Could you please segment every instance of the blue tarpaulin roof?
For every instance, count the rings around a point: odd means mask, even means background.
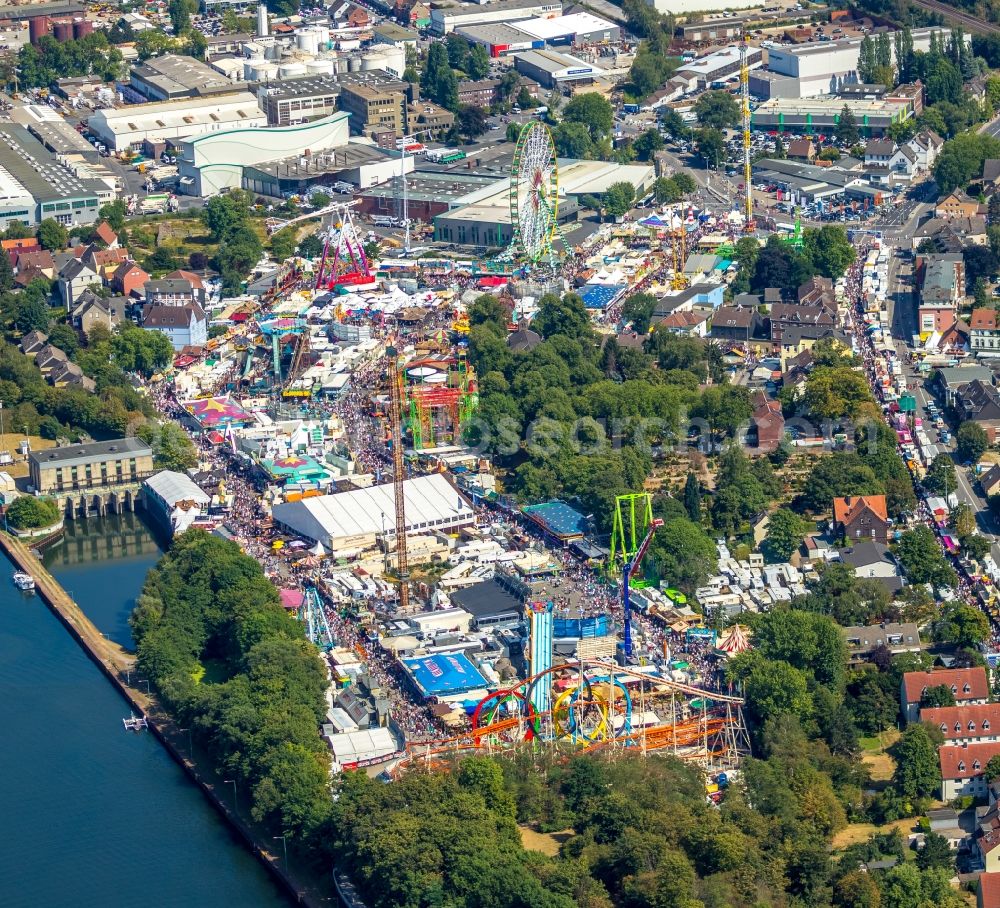
[[[426,697],[457,694],[488,687],[487,681],[467,656],[461,653],[439,654],[401,660],[406,670],[422,694]]]
[[[626,285],[587,285],[582,289],[580,295],[587,309],[604,309],[621,292],[626,289]]]
[[[580,536],[586,531],[587,517],[564,502],[557,500],[548,502],[527,506],[522,509],[525,514],[540,525],[549,533],[562,539]]]

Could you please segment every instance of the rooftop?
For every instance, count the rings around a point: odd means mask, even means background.
[[[172,54],[166,54],[159,57],[154,57],[133,66],[131,74],[169,97],[185,94],[192,96],[214,94],[232,91],[234,86],[232,82],[220,75],[218,71],[192,57]]]
[[[577,57],[548,50],[531,50],[515,54],[516,59],[550,74],[554,74],[564,69],[582,68],[588,71],[601,72],[602,68],[596,64],[590,63]]]
[[[949,669],[908,672],[904,674],[903,683],[907,702],[918,703],[925,689],[943,685],[952,689],[957,701],[974,699],[987,700],[989,695],[989,686],[985,669],[981,667]]]
[[[10,123],[0,123],[0,196],[7,196],[13,188],[11,179],[28,191],[38,203],[81,197],[93,196],[106,191],[106,187],[93,181],[80,179],[57,162],[54,156],[22,126]]]
[[[29,453],[29,460],[43,469],[115,459],[120,459],[143,456],[152,456],[152,449],[139,438],[129,437],[79,445],[52,448],[42,451]]]

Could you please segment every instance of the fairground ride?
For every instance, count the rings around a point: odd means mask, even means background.
[[[623,639],[623,651],[626,661],[631,661],[633,654],[632,627],[632,614],[630,594],[630,582],[633,571],[638,569],[648,549],[656,530],[663,526],[664,521],[659,518],[653,518],[646,534],[634,555],[623,565],[622,580],[622,595],[624,620]]]
[[[319,592],[314,586],[308,586],[305,591],[300,615],[305,622],[308,639],[322,650],[328,651],[334,648],[336,642],[327,618]]]
[[[374,280],[353,218],[352,209],[358,202],[334,204],[327,224],[319,233],[324,242],[323,250],[316,277],[315,289],[331,290],[370,285]]]
[[[557,259],[553,244],[556,237],[566,246],[558,227],[558,169],[554,144],[551,132],[545,124],[536,120],[524,125],[517,139],[511,170],[509,195],[512,236],[511,242],[503,257],[510,258],[530,266],[546,263],[554,267]]]
[[[408,755],[396,768],[428,765],[445,766],[449,758],[465,753],[495,753],[515,749],[527,742],[566,751],[633,750],[643,753],[664,751],[711,768],[733,767],[749,750],[749,739],[742,713],[743,698],[693,687],[662,676],[601,661],[555,665],[516,684],[490,693],[473,709],[470,730],[443,740],[407,742]],[[555,694],[549,710],[535,709],[538,685],[550,687]]]
[[[442,443],[460,444],[463,430],[478,408],[478,393],[475,375],[463,352],[455,359],[449,359],[447,373],[440,371],[441,360],[413,360],[406,364],[406,375],[416,381],[406,387],[406,396],[409,401],[409,426],[414,450],[425,450]]]

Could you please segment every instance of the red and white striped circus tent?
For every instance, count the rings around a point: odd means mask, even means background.
[[[747,629],[740,625],[736,624],[729,628],[716,645],[717,650],[730,656],[734,656],[746,651],[750,648],[750,642]]]

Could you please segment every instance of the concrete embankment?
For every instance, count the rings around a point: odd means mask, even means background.
[[[179,729],[153,696],[135,688],[131,684],[149,685],[135,677],[135,656],[103,635],[28,547],[24,543],[0,531],[0,546],[16,567],[34,578],[38,597],[46,604],[131,707],[134,714],[146,716],[149,729],[246,845],[266,867],[281,887],[298,904],[318,906],[322,903],[329,904],[332,884],[326,892],[313,881],[294,880],[288,876],[279,856],[257,845],[264,831],[255,827],[233,808],[233,790],[210,771],[195,763],[189,749],[191,741],[188,729]]]

